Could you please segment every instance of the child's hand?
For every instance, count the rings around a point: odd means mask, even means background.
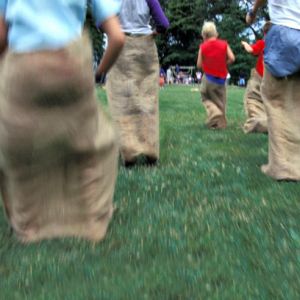
[[[248,53],[252,53],[253,52],[253,48],[246,42],[245,41],[241,41],[241,44]]]

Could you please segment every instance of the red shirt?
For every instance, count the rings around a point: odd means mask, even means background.
[[[256,70],[261,77],[263,76],[264,70],[263,58],[263,54],[265,43],[265,41],[263,40],[257,40],[257,42],[251,46],[253,50],[252,54],[258,57],[256,65]]]
[[[208,40],[201,44],[200,46],[202,57],[202,68],[205,74],[225,79],[228,73],[227,66],[227,49],[228,45],[225,40],[217,39],[211,39],[213,40]]]

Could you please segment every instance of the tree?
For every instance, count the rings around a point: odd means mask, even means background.
[[[245,22],[245,16],[247,11],[251,6],[252,1],[228,0],[229,1],[217,0],[165,0],[161,2],[170,21],[170,27],[166,36],[160,36],[157,40],[161,64],[164,66],[179,64],[180,65],[195,65],[200,42],[201,42],[201,29],[202,25],[205,20],[213,20],[217,26],[220,38],[227,40],[236,55],[236,62],[230,68],[230,72],[233,80],[236,81],[240,73],[247,75],[251,72],[249,66],[253,66],[255,59],[245,52],[241,47],[240,41],[244,39],[250,42],[254,36],[259,36],[261,26],[257,25],[261,23],[261,19],[266,16],[266,9],[262,10],[258,18],[257,23],[249,28]]]
[[[163,65],[175,64],[178,63],[182,65],[194,65],[196,61],[196,52],[200,39],[200,24],[203,23],[204,18],[203,7],[200,5],[202,1],[176,0],[171,0],[169,1],[165,1],[164,5],[166,14],[170,22],[170,27],[166,35],[158,38],[158,46],[160,58]],[[198,3],[196,6],[194,2]]]

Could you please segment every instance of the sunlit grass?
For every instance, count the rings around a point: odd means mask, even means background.
[[[194,92],[187,86],[172,86],[160,90],[160,121],[161,157],[158,167],[152,168],[141,166],[130,169],[120,167],[115,196],[116,211],[105,241],[97,245],[74,239],[48,241],[26,246],[19,244],[11,234],[4,217],[0,216],[0,299],[166,299],[299,299],[300,291],[300,186],[296,183],[277,183],[260,173],[260,165],[267,161],[267,135],[244,135],[241,129],[244,119],[242,98],[245,90],[231,86],[228,95],[228,128],[223,131],[211,131],[204,127],[205,114],[200,102],[199,92]],[[99,94],[105,103],[105,91],[99,89]]]

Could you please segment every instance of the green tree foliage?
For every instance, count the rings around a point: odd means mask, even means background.
[[[204,8],[201,4],[202,1],[194,0],[196,1],[182,0],[171,0],[165,1],[164,5],[166,14],[170,22],[170,27],[166,35],[158,38],[158,46],[160,58],[163,65],[175,64],[177,63],[181,65],[194,65],[196,58],[196,50],[198,47],[200,40],[200,32],[201,28],[199,24],[202,24],[204,20]]]
[[[199,46],[201,42],[201,29],[202,25],[205,20],[211,20],[216,23],[220,38],[227,40],[236,56],[236,62],[230,68],[230,72],[235,83],[240,74],[243,74],[249,77],[250,69],[255,63],[255,58],[245,52],[241,46],[241,40],[245,40],[249,42],[253,42],[255,36],[260,37],[261,19],[266,16],[266,9],[262,10],[257,23],[250,27],[245,23],[245,17],[246,13],[251,7],[253,1],[247,0],[243,1],[237,0],[230,0],[226,1],[220,0],[163,0],[161,3],[170,22],[170,27],[166,35],[158,37],[157,41],[161,63],[164,66],[179,64],[180,65],[195,65],[196,63]]]

